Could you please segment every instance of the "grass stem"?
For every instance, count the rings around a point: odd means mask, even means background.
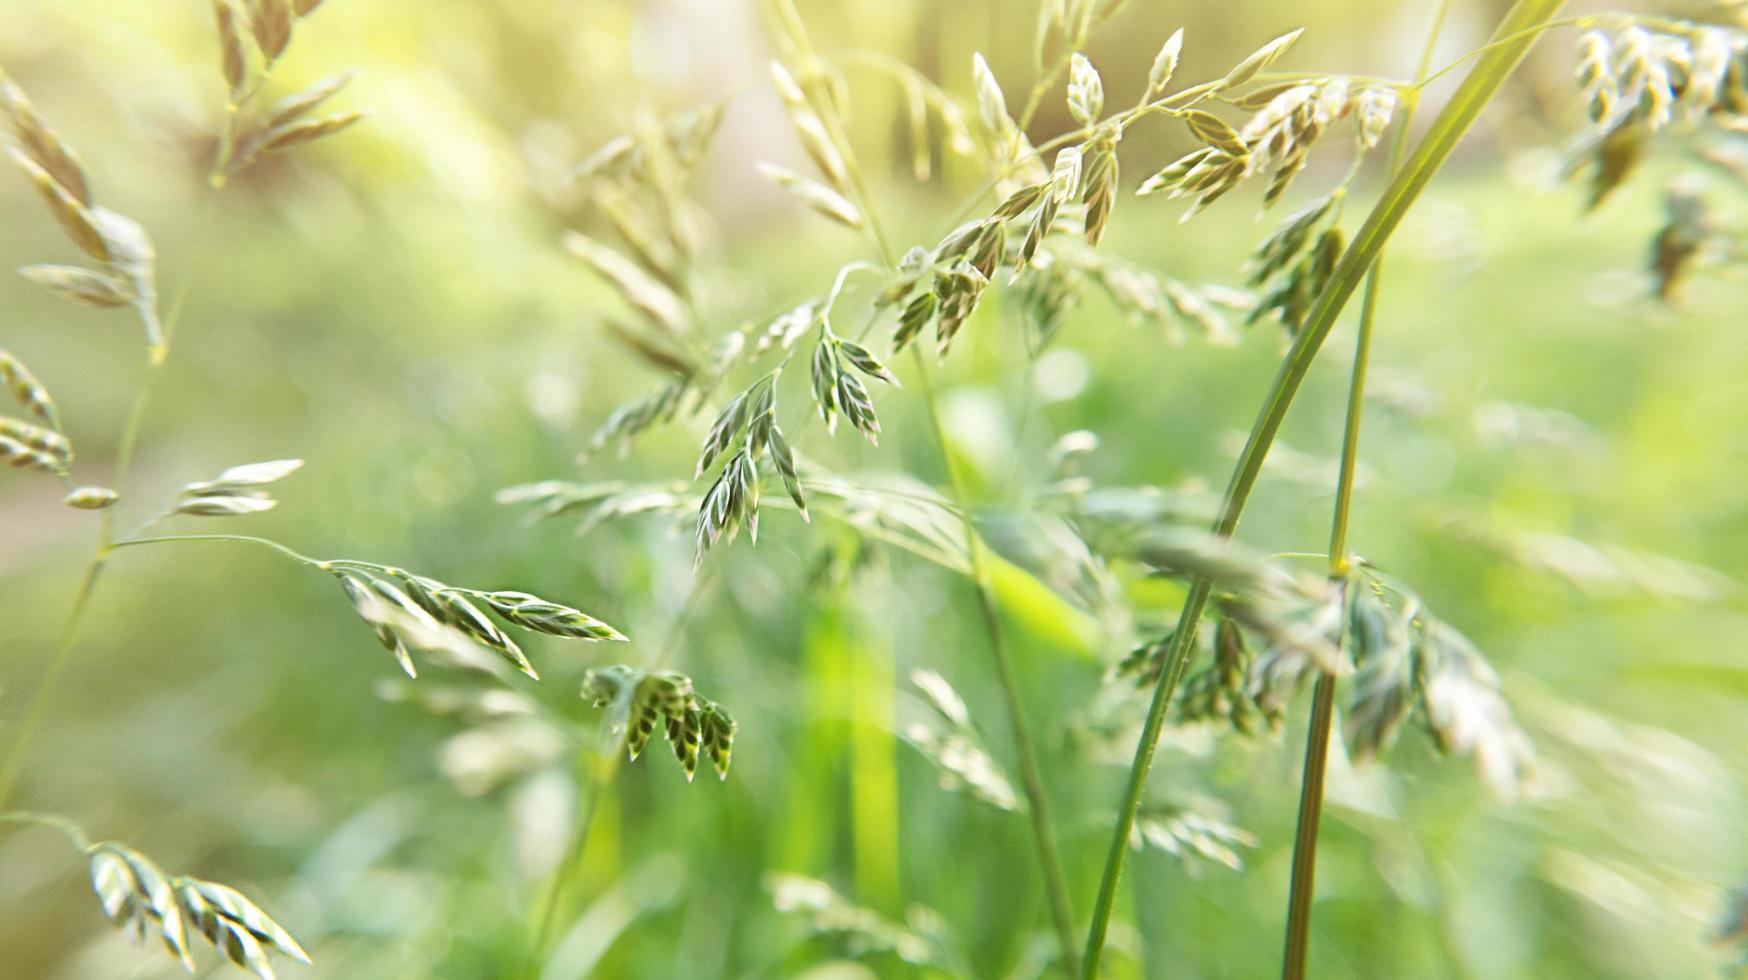
[[[1565,0],[1518,0],[1502,20],[1494,37],[1516,39],[1492,45],[1479,59],[1427,132],[1402,170],[1392,178],[1333,273],[1328,287],[1319,295],[1270,388],[1226,490],[1213,534],[1229,538],[1235,531],[1268,452],[1307,373],[1340,314],[1400,221],[1534,42],[1537,35],[1530,29],[1553,19]],[[1141,802],[1167,711],[1189,662],[1194,637],[1212,588],[1212,579],[1199,575],[1190,588],[1151,701],[1114,824],[1082,961],[1082,978],[1096,978],[1133,823]]]
[[[1283,980],[1303,980],[1308,952],[1311,904],[1314,897],[1317,848],[1337,687],[1333,674],[1320,673],[1314,686],[1312,712],[1308,728],[1295,837],[1283,957]],[[1344,589],[1349,567],[1347,544],[1365,392],[1381,280],[1382,250],[1367,273],[1351,373],[1328,556],[1328,575]],[[1393,139],[1386,171],[1393,177],[1399,169],[1419,99],[1420,83],[1426,76],[1450,7],[1450,0],[1441,0],[1416,68],[1416,87],[1410,90]],[[1336,647],[1340,648],[1345,616],[1337,627]]]
[[[114,508],[106,508],[100,513],[98,541],[85,569],[60,635],[42,679],[33,693],[25,717],[0,763],[0,811],[10,802],[31,746],[70,661],[74,642],[100,576],[113,549]],[[169,352],[170,337],[187,295],[185,282],[163,336],[151,350],[145,375],[120,435],[112,483],[118,488],[125,485],[152,392]]]

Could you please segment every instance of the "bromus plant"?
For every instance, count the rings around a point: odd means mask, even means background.
[[[640,101],[592,153],[541,121],[522,147],[563,146],[562,177],[541,193],[537,245],[599,292],[590,320],[653,378],[563,445],[580,472],[516,484],[496,459],[470,460],[531,529],[489,542],[504,563],[468,582],[561,581],[624,631],[552,592],[456,586],[437,564],[323,557],[232,527],[295,500],[301,458],[233,465],[155,502],[137,502],[130,469],[185,303],[227,304],[219,285],[197,282],[166,309],[151,236],[112,201],[15,82],[0,74],[12,158],[83,264],[27,264],[25,279],[75,304],[129,310],[145,335],[145,372],[104,477],[92,475],[73,373],[0,349],[0,461],[89,515],[97,538],[58,641],[0,750],[0,822],[58,829],[79,853],[110,922],[195,971],[198,940],[259,977],[315,957],[244,891],[167,870],[126,844],[93,840],[71,819],[8,806],[53,794],[37,738],[70,671],[94,592],[112,563],[144,546],[243,544],[324,576],[394,661],[376,694],[442,726],[436,767],[461,797],[503,796],[513,860],[471,842],[464,863],[486,871],[488,899],[434,882],[414,902],[502,934],[483,941],[435,913],[436,965],[492,976],[788,974],[799,964],[759,948],[788,927],[819,948],[926,976],[1103,977],[1186,973],[1202,939],[1177,919],[1195,888],[1233,901],[1228,878],[1260,875],[1284,912],[1281,976],[1309,976],[1325,798],[1362,814],[1343,823],[1380,842],[1367,878],[1439,924],[1439,958],[1463,975],[1451,863],[1407,823],[1453,804],[1411,766],[1419,754],[1466,757],[1509,820],[1554,793],[1658,768],[1605,720],[1493,666],[1487,604],[1366,550],[1361,435],[1381,413],[1423,422],[1435,410],[1391,392],[1372,364],[1380,339],[1428,312],[1385,302],[1384,256],[1420,199],[1539,43],[1557,28],[1575,34],[1573,107],[1587,118],[1561,165],[1595,209],[1668,144],[1726,174],[1748,174],[1748,26],[1621,14],[1560,18],[1563,0],[1514,0],[1475,49],[1439,64],[1448,19],[1475,14],[1440,0],[1404,78],[1303,68],[1307,30],[1263,33],[1245,55],[1213,61],[1190,32],[1150,16],[1146,70],[1117,65],[1115,26],[1141,23],[1121,0],[1041,0],[1025,85],[995,47],[949,64],[831,46],[793,0],[763,0],[770,52],[754,87],[673,112]],[[288,51],[320,53],[320,0],[213,0],[223,118],[200,163],[213,190],[361,121],[359,111],[319,115],[356,77],[348,71],[274,98]],[[1033,437],[1087,382],[1044,391],[1051,377],[1087,368],[1071,344],[1122,327],[1112,347],[1141,372],[1170,357],[1232,390],[1227,348],[1275,348],[1279,358],[1224,484],[1180,477],[1178,401],[1125,404],[1136,430]],[[1430,538],[1565,580],[1590,599],[1643,593],[1696,606],[1732,596],[1727,577],[1648,552],[1520,529],[1430,492],[1420,504]],[[1732,226],[1690,182],[1674,181],[1649,247],[1647,295],[1673,301],[1696,271],[1738,257]],[[783,243],[817,279],[764,281],[722,246],[712,218],[728,178],[794,207],[819,229]],[[1635,910],[1691,896],[1620,860],[1554,841],[1537,873],[1566,892]],[[1325,346],[1349,320],[1354,334],[1334,460],[1279,442]],[[1265,478],[1278,473],[1327,492],[1328,546],[1311,554],[1271,522],[1250,542],[1238,532]],[[1549,452],[1587,439],[1578,418],[1495,399],[1475,411],[1475,437]],[[946,869],[920,855],[941,831],[899,824],[899,758],[966,811]],[[1119,251],[1236,235],[1248,245],[1226,284]],[[706,938],[709,954],[650,963],[610,952],[645,912]],[[1302,748],[1294,813],[1264,811],[1226,771],[1291,772],[1286,747]],[[743,881],[719,889],[672,866],[676,842],[715,847]],[[1013,430],[978,415],[977,371],[1018,387]],[[795,784],[849,813],[843,842],[796,816]],[[984,922],[952,915],[948,876],[986,887]],[[746,891],[764,891],[782,924],[744,935]],[[571,389],[545,365],[527,392],[537,413]],[[550,557],[564,523],[595,590]],[[1739,900],[1715,938],[1733,950],[1745,935]],[[587,647],[643,634],[645,620],[666,630],[661,644]],[[1237,234],[1229,217],[1254,203],[1266,224]],[[739,129],[742,111],[782,121],[780,133]],[[465,407],[445,412],[458,429],[495,428]],[[465,381],[502,397],[483,357]],[[389,854],[407,842],[385,834],[358,849]],[[914,196],[947,202],[919,216],[899,209]],[[769,830],[744,814],[771,797]],[[1455,466],[1427,451],[1412,466]],[[698,903],[660,911],[681,890]]]
[[[14,81],[0,74],[0,99],[17,144],[7,148],[67,238],[101,267],[34,265],[19,270],[25,278],[70,301],[93,307],[131,307],[146,330],[148,375],[125,424],[111,486],[79,486],[74,478],[74,452],[51,390],[14,354],[0,350],[0,372],[8,392],[29,420],[0,416],[0,461],[58,477],[68,486],[67,507],[98,511],[98,540],[48,667],[19,727],[10,732],[0,767],[0,820],[47,825],[63,831],[89,861],[92,884],[105,913],[118,928],[140,939],[153,935],[192,973],[196,968],[188,937],[196,931],[235,964],[271,980],[270,950],[309,963],[309,957],[288,932],[238,891],[212,881],[168,875],[142,854],[115,841],[91,842],[79,826],[60,817],[7,809],[24,774],[32,744],[75,649],[78,631],[101,574],[120,549],[180,542],[246,542],[333,576],[354,608],[409,677],[417,674],[410,650],[423,650],[479,672],[492,664],[479,653],[487,650],[531,678],[539,677],[528,657],[493,617],[527,632],[587,641],[626,640],[616,629],[578,609],[524,592],[463,589],[389,565],[357,559],[312,559],[268,538],[235,534],[145,533],[183,518],[235,518],[276,508],[275,485],[302,467],[303,460],[285,459],[229,467],[211,479],[185,484],[175,499],[127,533],[116,533],[113,508],[120,502],[151,388],[170,352],[171,327],[160,319],[153,243],[138,223],[95,202],[80,156],[44,121]],[[289,42],[293,20],[311,14],[320,0],[253,0],[246,11],[227,0],[217,0],[216,11],[230,105],[212,182],[217,185],[262,154],[286,150],[337,132],[359,118],[356,113],[316,120],[304,118],[344,84],[343,76],[284,99],[256,123],[242,123],[239,116]],[[670,738],[690,773],[701,747],[718,771],[726,774],[734,721],[719,707],[687,690],[670,689],[659,707],[672,717]],[[246,28],[262,64],[251,80],[241,34]],[[642,725],[652,709],[642,687],[630,703]]]
[[[1296,688],[1319,677],[1313,739],[1327,738],[1334,677],[1360,666],[1366,675],[1354,698],[1355,736],[1371,755],[1387,744],[1420,699],[1441,747],[1475,753],[1498,786],[1513,787],[1524,750],[1486,662],[1460,634],[1421,611],[1415,599],[1398,606],[1347,588],[1349,561],[1333,558],[1333,587],[1304,583],[1217,543],[1231,536],[1278,427],[1314,355],[1406,209],[1560,5],[1521,3],[1366,222],[1350,247],[1340,230],[1341,207],[1366,158],[1422,84],[1318,75],[1265,75],[1293,46],[1297,31],[1274,39],[1215,80],[1172,89],[1184,39],[1175,32],[1159,51],[1137,104],[1106,117],[1103,79],[1081,50],[1112,5],[1045,3],[1040,49],[1056,51],[1017,120],[986,61],[973,63],[979,129],[967,134],[958,113],[939,114],[960,147],[984,158],[999,205],[896,260],[842,123],[843,97],[791,4],[778,0],[771,9],[783,58],[771,67],[778,93],[817,177],[766,166],[763,171],[824,217],[865,233],[876,256],[844,265],[826,294],[719,344],[710,382],[727,373],[724,361],[779,355],[778,363],[729,400],[710,425],[695,471],[699,477],[726,459],[698,505],[698,557],[744,528],[757,537],[762,462],[768,463],[801,516],[807,516],[807,467],[778,423],[779,392],[790,360],[812,336],[808,393],[829,433],[840,416],[873,444],[882,431],[869,380],[897,388],[900,377],[862,343],[867,328],[847,339],[835,322],[889,323],[895,355],[932,327],[935,353],[944,359],[993,284],[1027,284],[1044,308],[1036,319],[1054,324],[1086,279],[1067,270],[1110,267],[1090,258],[1113,216],[1119,181],[1116,149],[1128,129],[1153,115],[1177,120],[1203,145],[1142,182],[1139,191],[1191,198],[1186,220],[1250,178],[1266,178],[1265,207],[1287,192],[1327,130],[1344,121],[1353,127],[1354,166],[1340,184],[1290,216],[1258,249],[1252,281],[1266,292],[1249,305],[1252,320],[1274,314],[1295,340],[1220,509],[1210,543],[1173,528],[1140,528],[1100,554],[1187,579],[1189,591],[1176,629],[1136,652],[1122,668],[1154,689],[1083,950],[1074,938],[1074,916],[1027,720],[988,582],[984,542],[969,512],[925,361],[919,351],[914,370],[950,476],[951,495],[940,502],[964,527],[963,566],[973,584],[1004,692],[1040,864],[1059,936],[1059,962],[1068,972],[1096,976],[1123,859],[1130,845],[1159,734],[1202,637],[1198,622],[1212,599],[1220,613],[1214,667],[1187,690],[1189,717],[1227,716],[1244,729],[1251,711],[1277,722]],[[647,234],[627,236],[633,258],[571,244],[657,332],[680,327],[681,298],[632,270]],[[1215,298],[1141,271],[1090,277],[1137,314],[1218,322]],[[956,782],[1004,809],[1019,808],[1010,786],[963,735],[951,742],[923,727],[911,739]],[[1065,72],[1068,112],[1082,128],[1034,145],[1027,131],[1044,89]],[[672,385],[610,419],[595,444],[676,416]],[[509,501],[543,500],[545,517],[607,496],[586,486],[548,484],[506,492]],[[852,277],[876,279],[870,320],[839,309]],[[1309,843],[1296,873],[1292,933],[1302,933],[1311,868]],[[963,731],[968,723],[936,676],[924,675],[942,715]],[[1306,839],[1313,839],[1320,765],[1315,751],[1307,766]],[[1289,975],[1302,971],[1302,940],[1289,939]],[[647,159],[673,147],[659,132],[643,144]],[[1350,451],[1339,503],[1342,523],[1352,487]],[[1142,831],[1148,840],[1174,839],[1156,817]],[[1250,114],[1235,124],[1210,109],[1226,105]],[[947,99],[911,98],[922,116]],[[898,75],[913,94],[925,84],[911,74]],[[1363,379],[1354,388],[1355,426]]]

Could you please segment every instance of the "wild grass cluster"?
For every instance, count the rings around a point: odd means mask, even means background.
[[[6,809],[51,794],[56,768],[38,733],[66,696],[94,591],[172,589],[109,569],[135,548],[240,546],[322,575],[400,670],[377,693],[448,725],[438,766],[468,798],[551,774],[582,798],[559,861],[526,884],[527,923],[495,975],[543,976],[582,919],[577,896],[602,797],[645,752],[671,752],[692,792],[783,764],[713,671],[709,637],[685,632],[722,578],[792,558],[766,544],[775,523],[817,559],[815,582],[889,573],[890,555],[934,566],[965,587],[975,631],[925,653],[904,697],[910,717],[888,723],[947,792],[1024,827],[1041,921],[1009,924],[1035,941],[1012,976],[1129,976],[1123,874],[1141,850],[1168,855],[1183,872],[1163,887],[1194,890],[1201,874],[1263,875],[1280,897],[1282,976],[1307,976],[1322,812],[1333,744],[1342,765],[1388,767],[1404,742],[1468,760],[1502,807],[1559,779],[1520,718],[1516,693],[1475,640],[1474,604],[1441,609],[1409,580],[1356,553],[1362,423],[1386,399],[1367,372],[1373,339],[1410,313],[1380,308],[1384,251],[1410,210],[1489,106],[1521,97],[1510,79],[1531,50],[1563,32],[1577,37],[1568,107],[1583,117],[1563,163],[1595,207],[1639,173],[1659,144],[1746,176],[1739,135],[1748,127],[1748,28],[1618,13],[1560,19],[1560,0],[1516,0],[1486,43],[1442,65],[1434,61],[1450,2],[1428,11],[1423,54],[1397,78],[1301,69],[1302,30],[1262,38],[1251,53],[1198,78],[1196,37],[1165,30],[1138,89],[1108,82],[1090,51],[1123,2],[1044,0],[1037,11],[1034,77],[1018,83],[976,56],[963,91],[916,65],[818,45],[792,0],[769,0],[769,90],[789,132],[760,135],[760,150],[792,140],[800,157],[756,161],[751,170],[818,218],[820,241],[857,240],[859,252],[778,309],[747,311],[722,283],[735,260],[709,247],[706,178],[735,95],[668,114],[644,113],[564,173],[565,210],[548,244],[611,297],[589,315],[650,377],[646,390],[567,439],[581,474],[515,474],[476,460],[536,535],[659,524],[689,538],[693,567],[664,642],[609,624],[627,596],[568,596],[569,569],[476,589],[375,559],[319,558],[235,527],[276,507],[301,458],[233,465],[160,501],[136,501],[130,470],[178,325],[161,300],[153,238],[90,178],[80,156],[12,79],[0,75],[12,158],[74,254],[19,269],[26,281],[80,306],[128,310],[144,335],[142,383],[111,460],[75,456],[70,419],[86,399],[76,371],[0,350],[0,383],[16,406],[0,418],[0,460],[90,515],[96,541],[61,633],[33,690],[15,690],[0,772],[0,820],[62,832],[85,862],[98,909],[117,928],[195,972],[199,944],[262,978],[320,961],[267,911],[275,897],[168,871],[124,843],[91,840],[77,815]],[[1096,308],[1146,328],[1119,341],[1138,358],[1203,359],[1216,346],[1272,344],[1280,360],[1223,490],[1119,486],[1088,475],[1111,436],[1075,431],[1027,466],[1050,474],[1007,515],[986,507],[949,432],[943,377],[992,348],[1038,363],[1068,336],[1129,329],[1088,315]],[[276,67],[294,46],[322,51],[320,0],[213,0],[214,118],[206,193],[228,193],[251,166],[345,138],[365,113],[318,115],[356,76],[344,71],[268,102]],[[1291,542],[1237,540],[1256,485],[1294,457],[1276,437],[1338,322],[1355,325],[1340,454],[1328,495],[1329,545],[1322,553],[1282,553]],[[773,867],[763,881],[774,907],[844,955],[953,976],[997,975],[955,923],[923,904],[865,903],[829,882]],[[1000,542],[1004,516],[1032,522],[1028,546],[1058,562],[1038,588],[1093,597],[1125,624],[1096,663],[1075,663],[1092,697],[1057,717],[1031,702],[1000,581],[1027,571]],[[1164,739],[1304,748],[1291,870],[1250,862],[1259,840],[1214,788],[1157,753]],[[1719,575],[1646,552],[1517,533],[1453,516],[1438,529],[1587,586],[1696,598],[1724,592]],[[1677,183],[1664,226],[1647,230],[1651,291],[1670,301],[1684,280],[1736,257],[1730,232],[1693,191]],[[1264,217],[1247,260],[1218,283],[1116,254],[1115,243],[1248,218],[1253,203]],[[886,159],[926,184],[950,169],[977,190],[917,242],[888,210]],[[1126,775],[1093,800],[1052,792],[1055,732],[1084,758],[1117,759]],[[623,644],[623,663],[583,655],[580,688],[558,699],[541,677],[554,641]],[[851,138],[862,87],[897,87],[902,124],[885,147]],[[1715,939],[1723,949],[1748,949],[1748,920],[1738,896]],[[979,716],[955,685],[973,677],[999,692],[1000,716]],[[1064,841],[1090,833],[1108,844],[1098,867],[1073,859]],[[837,466],[839,437],[899,474]],[[898,411],[920,413],[928,440],[894,447]],[[1499,429],[1559,429],[1559,421],[1500,408]],[[1144,133],[1191,145],[1189,151],[1146,162]],[[682,456],[662,453],[666,428],[697,444]],[[955,876],[993,858],[971,840]],[[1134,202],[1153,195],[1181,202],[1169,213]],[[232,595],[224,603],[272,605],[273,595]],[[311,467],[344,467],[310,446]],[[1440,78],[1455,90],[1422,106]],[[642,833],[635,812],[615,832]]]

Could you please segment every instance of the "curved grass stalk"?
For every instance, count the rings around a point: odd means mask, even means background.
[[[1000,681],[1040,867],[1066,974],[1071,976],[1078,970],[1072,907],[1029,724],[983,558],[983,544],[967,511],[963,481],[947,440],[935,388],[921,351],[912,349],[924,404],[948,474],[954,505],[965,534],[970,576],[978,602],[980,613]]]
[[[1308,952],[1311,904],[1314,897],[1317,848],[1337,687],[1334,675],[1320,673],[1314,686],[1312,714],[1309,723],[1296,828],[1283,956],[1283,980],[1303,980]],[[1331,580],[1345,584],[1350,565],[1347,542],[1365,392],[1381,279],[1382,251],[1367,274],[1353,359],[1328,556],[1328,573]],[[1437,43],[1450,8],[1450,0],[1441,0],[1416,69],[1416,79],[1392,142],[1387,171],[1393,177],[1399,169],[1408,134]],[[1337,648],[1346,623],[1345,616],[1337,627]]]
[[[56,815],[31,811],[0,812],[0,822],[5,822],[38,825],[56,830],[66,837],[75,849],[83,853],[90,850],[93,842],[83,828],[72,821]]]
[[[0,811],[10,802],[31,746],[69,664],[74,643],[98,581],[114,546],[114,508],[100,511],[98,542],[85,568],[61,632],[41,681],[32,695],[23,721],[0,763]],[[159,338],[149,349],[145,376],[120,435],[112,484],[119,489],[125,485],[153,390],[168,357],[172,334],[180,316],[191,278],[183,287]]]
[[[1305,377],[1339,315],[1402,218],[1540,34],[1535,29],[1552,20],[1565,0],[1518,0],[1495,29],[1495,38],[1437,117],[1402,170],[1391,180],[1339,263],[1327,288],[1320,294],[1268,392],[1228,486],[1212,533],[1229,538],[1235,531],[1268,452]],[[1082,978],[1096,978],[1131,829],[1142,798],[1169,704],[1189,664],[1195,633],[1213,587],[1209,577],[1197,577],[1187,595],[1151,701],[1115,823],[1082,960]]]

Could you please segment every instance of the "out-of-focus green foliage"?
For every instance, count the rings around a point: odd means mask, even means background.
[[[631,650],[527,639],[543,679],[516,688],[564,729],[593,733],[603,715],[576,694],[589,668],[662,659],[734,712],[734,769],[693,785],[667,759],[611,773],[516,719],[440,703],[445,675],[405,682],[323,577],[239,544],[126,549],[112,559],[17,801],[62,814],[200,877],[238,884],[297,936],[316,966],[283,965],[284,976],[504,978],[522,970],[541,930],[545,889],[585,808],[595,807],[580,872],[559,901],[545,977],[1036,976],[1051,950],[1025,821],[986,803],[994,790],[932,759],[954,718],[910,678],[926,670],[956,689],[988,765],[1013,772],[1006,725],[970,585],[940,565],[773,506],[753,547],[743,536],[694,572],[691,534],[668,515],[619,520],[580,535],[492,502],[497,488],[554,477],[665,481],[687,477],[711,413],[576,462],[606,413],[659,382],[604,324],[618,299],[558,244],[586,216],[561,175],[638,118],[725,99],[728,115],[696,183],[710,308],[696,315],[718,333],[816,294],[865,247],[758,175],[755,160],[805,167],[765,74],[770,35],[755,3],[327,0],[275,72],[287,87],[357,65],[347,98],[369,121],[294,155],[263,159],[218,192],[206,186],[225,93],[206,5],[10,0],[0,62],[81,154],[100,195],[153,231],[175,352],[148,415],[124,528],[191,478],[252,458],[308,461],[249,528],[316,555],[363,555],[440,579],[521,589],[589,609],[632,636]],[[1560,35],[1411,214],[1390,247],[1352,542],[1490,653],[1541,761],[1533,793],[1502,803],[1412,727],[1380,766],[1333,760],[1310,972],[1320,978],[1705,976],[1730,954],[1711,944],[1726,892],[1748,877],[1748,671],[1739,649],[1748,558],[1745,284],[1729,271],[1694,276],[1673,308],[1657,302],[1641,268],[1663,213],[1661,180],[1688,165],[1662,157],[1590,215],[1581,189],[1553,181],[1561,135],[1575,125],[1567,35]],[[1092,299],[1070,311],[1043,357],[1028,357],[1016,292],[984,305],[937,376],[951,444],[975,497],[1060,833],[1076,910],[1088,908],[1133,731],[1094,726],[1105,668],[1125,655],[1137,625],[1058,553],[1024,503],[1057,475],[1046,456],[1064,432],[1099,433],[1080,470],[1102,486],[1204,488],[1222,481],[1282,350],[1271,327],[1253,327],[1236,345],[1180,344]],[[1304,728],[1300,702],[1277,737],[1174,732],[1154,773],[1150,835],[1126,875],[1111,976],[1240,977],[1276,970]],[[1170,5],[1133,0],[1089,49],[1113,102],[1139,90],[1162,37],[1186,27],[1185,77],[1214,76],[1268,37],[1305,25],[1295,65],[1401,77],[1428,14],[1410,3]],[[63,488],[6,471],[0,487],[0,745],[13,736],[70,600],[95,517],[60,505]],[[0,281],[0,340],[52,387],[82,460],[110,460],[141,371],[137,329],[118,313],[73,309],[14,277]],[[106,928],[78,864],[35,829],[0,826],[0,972],[17,977],[173,976]],[[820,48],[895,56],[961,93],[980,50],[1017,101],[1033,74],[1031,3],[802,3]],[[1316,552],[1326,539],[1351,329],[1340,330],[1294,411],[1240,536],[1262,552]],[[1190,148],[1163,125],[1125,141],[1124,201],[1101,246],[1190,281],[1231,282],[1266,229],[1243,193],[1180,226],[1181,204],[1127,199],[1144,167]],[[874,73],[853,78],[852,132],[896,241],[933,241],[976,182],[947,152],[926,184],[912,176],[900,91]],[[835,471],[948,481],[919,399],[883,398],[880,450],[814,427],[799,448]],[[0,178],[0,269],[68,253],[27,180]],[[1478,45],[1494,11],[1459,3],[1439,60]],[[1712,170],[1699,193],[1729,218],[1744,188]],[[1138,581],[1127,600],[1164,618],[1176,587]],[[1076,126],[1054,93],[1033,128],[1048,135]]]

